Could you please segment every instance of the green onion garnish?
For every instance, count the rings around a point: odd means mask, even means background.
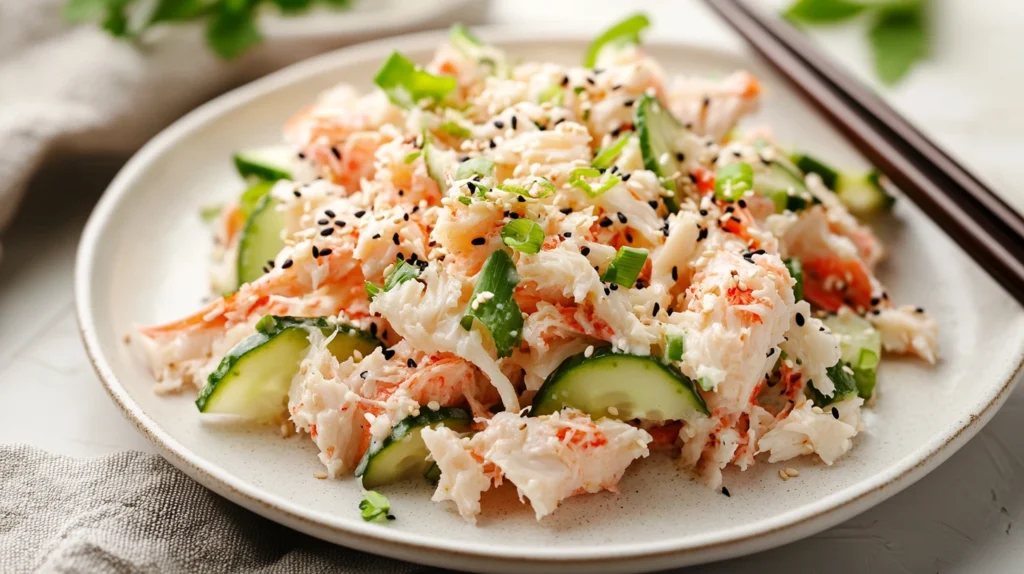
[[[640,274],[648,256],[648,250],[622,246],[618,251],[609,266],[603,274],[601,280],[629,288],[633,286]]]
[[[386,497],[378,492],[370,490],[364,492],[364,498],[359,504],[361,516],[365,521],[372,521],[382,517],[393,519],[393,517],[389,514],[391,507],[390,503]]]
[[[715,195],[719,198],[728,201],[735,201],[741,198],[744,194],[753,189],[753,170],[749,163],[737,162],[715,169]]]
[[[636,14],[614,25],[603,33],[589,45],[583,61],[585,67],[592,68],[596,65],[600,51],[606,47],[620,46],[640,43],[640,33],[651,25],[648,19],[644,14]]]
[[[383,288],[377,286],[367,281],[365,284],[366,291],[371,301],[381,292],[387,292],[407,281],[417,277],[421,274],[421,269],[415,265],[409,263],[403,259],[398,259],[393,270],[389,273],[384,282]]]
[[[562,88],[559,84],[553,84],[539,94],[539,103],[551,102],[554,106],[562,106],[564,99],[564,92]]]
[[[470,30],[463,24],[457,23],[450,28],[449,35],[449,40],[452,45],[466,55],[471,56],[477,48],[482,47],[482,42],[472,34]]]
[[[482,179],[492,177],[495,171],[495,163],[490,159],[483,156],[472,158],[460,163],[455,175],[456,180],[470,179],[475,175]]]
[[[666,358],[670,361],[676,362],[682,360],[684,349],[684,339],[682,335],[677,333],[673,333],[666,336]]]
[[[272,315],[266,315],[257,322],[255,326],[256,331],[266,334],[271,333],[276,328],[277,322],[276,318]]]
[[[504,243],[509,247],[524,253],[535,254],[539,252],[544,241],[544,234],[540,225],[529,219],[522,218],[511,221],[504,226],[501,231],[501,237]]]
[[[417,151],[409,154],[403,160],[406,165],[413,163],[414,161],[422,155],[422,151]]]
[[[462,327],[469,331],[475,318],[489,331],[499,358],[510,356],[514,348],[518,347],[522,339],[523,319],[519,306],[513,297],[514,289],[520,280],[508,251],[499,250],[492,253],[487,259],[479,275],[466,313],[461,322]]]
[[[472,132],[466,128],[454,121],[449,120],[440,126],[440,130],[453,136],[461,138],[468,138],[472,136]]]
[[[785,260],[784,263],[791,276],[795,279],[795,284],[793,288],[794,297],[795,301],[803,300],[803,277],[801,261],[798,258],[792,257]]]
[[[411,108],[424,99],[440,102],[457,87],[456,78],[448,76],[436,76],[424,71],[413,62],[396,51],[389,58],[378,72],[374,79],[375,83],[385,92],[394,104],[404,108]]]
[[[447,167],[453,159],[454,154],[449,150],[442,150],[433,145],[432,139],[428,133],[423,132],[423,157],[427,170],[429,176],[435,181],[442,192],[446,189],[445,173]]]
[[[623,136],[610,146],[598,152],[592,162],[592,167],[600,169],[606,169],[610,168],[628,143],[631,136]]]
[[[583,190],[591,198],[596,198],[618,184],[623,180],[618,176],[609,176],[602,184],[597,187],[593,186],[583,178],[590,177],[601,177],[601,171],[595,168],[575,168],[570,174],[569,181],[570,185]]]

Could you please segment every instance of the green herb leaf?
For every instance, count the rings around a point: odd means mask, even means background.
[[[514,289],[520,280],[510,254],[502,249],[492,253],[487,259],[480,273],[470,300],[470,304],[462,321],[463,328],[470,330],[475,318],[489,331],[499,358],[510,356],[514,348],[518,347],[522,339],[523,319],[519,306],[513,297]]]
[[[372,521],[384,517],[389,517],[391,507],[390,503],[386,497],[378,492],[371,490],[364,492],[364,498],[359,504],[361,516],[365,521]]]
[[[854,17],[862,12],[866,6],[858,2],[852,2],[848,0],[798,0],[783,13],[784,17],[793,22],[799,22],[816,24],[840,22]]]
[[[608,176],[601,185],[594,187],[590,182],[586,181],[585,177],[601,177],[601,171],[595,168],[584,168],[577,168],[570,172],[569,183],[573,186],[583,190],[590,198],[595,198],[622,182],[621,177],[617,176]]]
[[[448,76],[436,76],[424,71],[413,62],[396,51],[389,58],[378,72],[374,79],[375,83],[386,93],[393,103],[403,108],[412,108],[419,102],[423,100],[430,100],[434,102],[440,102],[457,87],[455,78]]]
[[[641,272],[648,256],[648,250],[624,246],[619,249],[608,268],[601,276],[601,280],[605,282],[614,283],[630,289],[635,283]]]
[[[591,68],[596,65],[600,52],[607,47],[613,47],[631,44],[639,44],[641,40],[640,33],[650,26],[650,22],[644,14],[636,14],[614,25],[605,31],[588,46],[583,63],[585,67]]]
[[[417,151],[409,154],[403,159],[404,164],[408,165],[414,162],[418,158],[422,155],[422,151]]]
[[[250,11],[236,12],[221,10],[209,20],[206,32],[206,38],[209,45],[218,55],[225,59],[234,59],[262,41],[262,36],[256,25],[254,14]]]
[[[737,162],[716,169],[715,176],[715,195],[719,198],[728,201],[735,201],[741,198],[744,194],[753,189],[753,170],[749,163]]]
[[[631,136],[623,136],[614,143],[603,150],[599,150],[592,162],[593,167],[599,169],[606,169],[610,168],[629,142]]]
[[[501,237],[504,243],[509,247],[524,253],[535,254],[539,252],[544,241],[544,232],[540,225],[533,221],[525,218],[521,218],[512,221],[503,226],[501,233]]]
[[[869,38],[874,58],[875,71],[881,81],[890,85],[897,83],[908,73],[915,63],[927,57],[928,45],[924,3],[919,0],[884,6],[879,9],[869,31]]]
[[[803,278],[802,265],[800,259],[792,257],[785,260],[784,263],[791,276],[795,279],[796,282],[793,288],[794,298],[795,301],[799,301],[803,300]]]

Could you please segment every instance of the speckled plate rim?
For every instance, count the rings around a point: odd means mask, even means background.
[[[1003,382],[979,397],[968,415],[873,478],[824,497],[804,507],[716,534],[688,534],[678,539],[647,543],[570,549],[548,546],[512,551],[483,544],[468,546],[461,541],[396,531],[378,524],[341,522],[330,515],[305,508],[253,486],[188,450],[144,412],[113,373],[97,334],[92,307],[92,271],[96,261],[103,256],[96,246],[115,208],[130,191],[134,181],[149,163],[196,129],[224,113],[246,105],[289,84],[374,58],[381,59],[393,49],[420,50],[436,45],[443,35],[438,32],[427,32],[361,44],[307,60],[228,93],[194,110],[147,143],[121,170],[98,203],[85,228],[77,254],[74,285],[77,316],[81,336],[95,370],[108,393],[126,417],[175,466],[211,490],[263,516],[313,536],[366,551],[415,562],[480,571],[506,571],[519,567],[573,571],[638,571],[681,566],[739,556],[778,546],[813,534],[853,517],[913,484],[956,452],[988,422],[1009,395],[1024,365],[1024,349],[1015,350],[1012,372]],[[525,29],[494,27],[480,29],[480,35],[495,43],[510,46],[551,40],[588,42],[589,35],[549,27]],[[650,45],[751,60],[751,56],[730,41],[712,42],[661,41]]]

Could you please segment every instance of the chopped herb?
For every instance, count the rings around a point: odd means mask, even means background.
[[[524,219],[516,219],[506,224],[501,231],[501,236],[502,240],[508,247],[524,253],[535,254],[539,252],[544,241],[544,232],[540,225],[531,220],[523,218]]]
[[[396,51],[389,58],[378,72],[374,79],[375,83],[386,93],[393,103],[404,108],[410,108],[415,107],[417,103],[423,100],[430,100],[436,103],[444,100],[456,87],[456,81],[454,77],[446,76],[436,76],[424,71],[413,62],[400,53]]]
[[[469,330],[476,319],[488,330],[494,343],[498,358],[510,356],[514,348],[519,346],[522,339],[523,319],[519,306],[512,295],[519,279],[510,255],[506,250],[497,250],[488,257],[480,273],[464,317],[461,323],[464,329]],[[483,299],[479,299],[483,293],[490,293]]]
[[[391,507],[390,503],[386,497],[378,492],[370,490],[364,492],[364,498],[359,504],[361,516],[365,521],[372,521],[381,518],[391,519],[389,514]]]
[[[753,189],[753,171],[751,166],[744,162],[737,162],[718,168],[715,172],[715,195],[719,198],[728,201],[734,201],[740,199],[744,194]]]
[[[640,274],[648,257],[648,250],[622,246],[617,252],[609,266],[601,277],[601,281],[617,284],[629,288],[633,286]]]
[[[583,65],[588,68],[593,68],[597,64],[601,51],[606,48],[612,48],[641,43],[640,33],[650,26],[650,22],[644,14],[636,14],[614,25],[605,31],[589,45],[584,58]]]

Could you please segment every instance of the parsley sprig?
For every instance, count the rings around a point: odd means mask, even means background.
[[[65,7],[65,17],[72,22],[97,22],[113,36],[130,40],[138,39],[149,29],[158,25],[198,21],[205,25],[207,42],[211,49],[224,59],[234,59],[261,42],[263,38],[257,24],[258,15],[264,6],[275,6],[283,15],[293,15],[301,13],[316,5],[347,9],[351,4],[351,0],[90,0],[67,0]]]
[[[835,24],[863,15],[868,18],[868,39],[873,55],[875,73],[882,82],[889,85],[896,84],[906,76],[916,63],[926,58],[928,53],[928,37],[927,18],[928,0],[796,0],[783,14],[792,23],[806,25]]]

